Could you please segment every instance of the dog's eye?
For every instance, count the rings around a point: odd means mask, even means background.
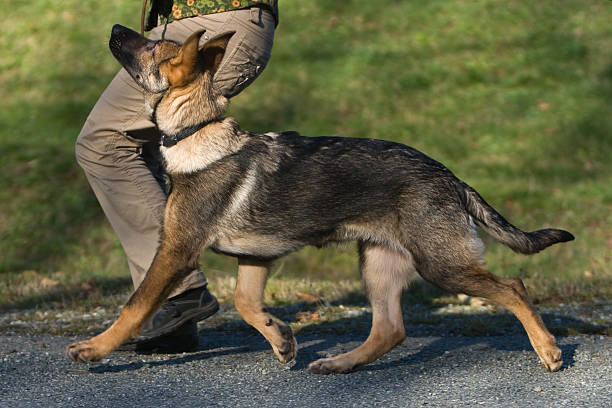
[[[136,74],[135,77],[135,78],[137,82],[141,82],[142,80],[142,76],[140,74]]]

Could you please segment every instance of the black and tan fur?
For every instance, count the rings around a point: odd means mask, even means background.
[[[255,134],[241,130],[233,119],[222,116],[228,101],[212,89],[212,78],[222,58],[230,34],[213,39],[198,50],[199,33],[192,36],[181,46],[168,41],[151,41],[126,28],[115,25],[110,43],[114,55],[145,90],[147,105],[162,134],[169,136],[204,122],[209,124],[174,146],[161,148],[173,186],[165,211],[160,248],[143,282],[124,307],[117,321],[101,335],[68,346],[68,355],[75,361],[97,361],[138,332],[180,280],[197,266],[199,255],[206,247],[238,258],[239,266],[234,305],[243,318],[266,337],[281,362],[291,361],[298,347],[289,326],[263,310],[262,299],[270,261],[309,244],[317,246],[356,240],[359,244],[360,266],[372,309],[372,330],[365,343],[350,352],[314,361],[308,369],[316,373],[346,372],[373,361],[403,341],[405,336],[400,303],[402,289],[413,272],[447,291],[485,297],[504,305],[520,319],[538,356],[551,372],[561,368],[561,352],[529,299],[521,280],[496,277],[486,269],[482,258],[484,247],[477,235],[476,224],[515,251],[531,255],[553,244],[574,239],[570,233],[552,228],[526,233],[511,225],[473,190],[438,162],[410,147],[386,141],[335,137],[305,138],[294,132]]]

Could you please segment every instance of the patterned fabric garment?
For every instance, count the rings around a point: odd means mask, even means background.
[[[273,15],[278,25],[278,7],[277,0],[172,0],[153,0],[151,6],[147,20],[147,31],[153,28],[157,25],[157,16],[161,24],[169,23],[175,20],[201,15],[211,14],[228,11],[248,8],[253,7],[263,7],[269,9]]]

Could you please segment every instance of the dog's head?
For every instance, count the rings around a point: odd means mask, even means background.
[[[145,92],[157,94],[162,93],[173,87],[182,87],[192,82],[201,75],[210,75],[211,81],[223,58],[228,41],[234,33],[226,33],[210,40],[200,49],[198,43],[204,31],[194,33],[181,45],[173,41],[165,40],[153,41],[128,28],[116,24],[112,29],[109,45],[111,52],[137,83],[142,87]]]

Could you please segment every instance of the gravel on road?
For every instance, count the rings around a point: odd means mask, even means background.
[[[204,328],[200,333],[201,345],[194,353],[142,355],[131,352],[114,352],[103,362],[87,365],[72,363],[65,356],[65,346],[77,338],[67,336],[8,334],[0,334],[0,407],[113,407],[253,407],[358,407],[365,406],[406,407],[419,406],[452,407],[484,406],[489,407],[612,407],[612,337],[597,335],[566,336],[558,339],[566,362],[560,372],[550,373],[540,364],[525,334],[476,337],[430,335],[409,337],[399,346],[374,363],[349,374],[321,376],[309,374],[305,366],[314,359],[353,348],[365,338],[366,332],[340,334],[311,332],[297,336],[300,346],[296,362],[281,366],[262,337],[252,330],[224,331]]]

